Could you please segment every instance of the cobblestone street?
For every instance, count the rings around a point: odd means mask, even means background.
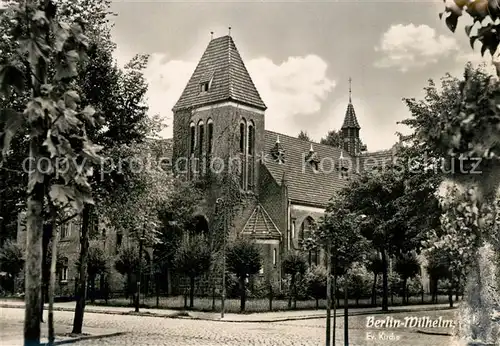
[[[116,345],[125,346],[129,345],[182,346],[194,345],[205,346],[266,345],[272,346],[289,345],[324,345],[324,319],[268,323],[241,323],[162,318],[85,313],[84,333],[86,328],[98,328],[124,332],[125,334],[108,338],[80,341],[74,344],[78,346],[103,345]],[[350,318],[350,346],[367,345],[415,345],[419,346],[452,345],[450,336],[427,335],[418,333],[414,330],[385,330],[385,335],[399,336],[399,341],[384,340],[378,339],[379,331],[372,331],[377,336],[376,340],[367,340],[367,330],[365,326],[366,316],[356,316]],[[0,330],[9,330],[16,329],[22,334],[22,323],[24,316],[24,309],[0,309]],[[56,324],[72,325],[73,312],[55,312],[55,318]],[[337,328],[336,345],[343,344],[343,327],[341,317],[337,322]],[[47,324],[43,324],[41,328],[47,328]],[[426,316],[424,311],[421,315]]]

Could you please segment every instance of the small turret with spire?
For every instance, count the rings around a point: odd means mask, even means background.
[[[361,148],[361,142],[359,136],[360,126],[358,122],[352,102],[352,80],[353,79],[349,78],[349,101],[346,112],[343,124],[341,128],[342,136],[344,142],[343,145],[343,149],[353,156],[359,155]]]

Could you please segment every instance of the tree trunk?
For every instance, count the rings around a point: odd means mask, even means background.
[[[382,249],[381,253],[382,255],[382,265],[383,273],[382,271],[383,277],[383,288],[382,307],[382,311],[388,311],[388,266],[387,257],[385,249]]]
[[[91,295],[90,298],[92,305],[95,301],[96,290],[95,287],[95,274],[93,274],[90,279],[90,291]]]
[[[42,214],[45,188],[43,183],[36,183],[27,202],[27,231],[26,248],[25,271],[25,308],[24,331],[24,346],[30,346],[39,345],[40,341],[40,323],[42,318],[41,307],[42,294],[41,290],[42,280],[42,249],[43,227],[43,218]],[[36,170],[34,160],[36,160],[36,154],[41,147],[41,142],[37,139],[31,139],[30,146],[30,156],[33,160],[30,161],[30,180],[36,179],[33,175]]]
[[[330,329],[331,323],[331,278],[332,264],[331,253],[329,244],[328,243],[327,250],[327,286],[326,293],[327,297],[326,312],[326,346],[330,346],[331,336],[330,338],[331,332],[331,327]]]
[[[376,290],[377,278],[378,274],[376,273],[374,273],[374,278],[373,282],[372,291],[371,304],[374,306],[376,306]]]
[[[449,280],[448,291],[448,297],[450,308],[453,308],[453,279],[453,272],[450,272]]]
[[[189,306],[191,309],[194,307],[194,295],[195,283],[195,279],[194,277],[190,277],[190,290],[189,297],[190,301]]]
[[[333,270],[333,285],[330,294],[333,292],[333,319],[333,326],[332,337],[333,341],[332,345],[335,346],[336,340],[335,342],[336,332],[336,315],[337,317],[336,311],[338,304],[336,304],[336,298],[335,300],[336,293],[337,277],[335,264],[334,263]]]
[[[59,234],[55,226],[57,217],[53,216],[52,225],[52,238],[51,261],[49,281],[48,300],[49,300],[48,321],[48,345],[54,345],[55,337],[54,326],[53,309],[54,301],[55,283],[56,279],[57,257],[57,247],[59,239]]]
[[[157,272],[155,276],[156,278],[155,290],[156,292],[156,308],[159,308],[159,304],[160,288],[160,280],[159,275]]]
[[[403,300],[403,305],[408,304],[407,289],[407,279],[406,276],[403,280]]]
[[[44,304],[48,297],[48,286],[50,278],[50,267],[48,261],[48,253],[49,245],[52,235],[52,228],[53,228],[52,224],[43,226],[42,247],[42,282],[41,305],[40,307],[41,311],[41,322],[44,322],[43,318]]]
[[[349,345],[349,339],[348,318],[348,276],[347,271],[345,275],[344,290],[344,345],[347,346]]]
[[[241,312],[245,311],[246,297],[246,293],[245,280],[244,278],[240,278],[240,291],[241,289],[240,295],[241,299],[240,304],[240,310]]]
[[[88,252],[89,244],[88,234],[90,226],[91,206],[87,204],[83,210],[81,231],[80,240],[81,245],[79,258],[80,268],[78,282],[78,286],[75,311],[73,323],[73,328],[72,333],[77,334],[81,334],[82,332],[84,312],[85,307],[86,293],[87,269]]]
[[[292,275],[292,280],[293,298],[293,309],[296,309],[297,293],[296,274]]]

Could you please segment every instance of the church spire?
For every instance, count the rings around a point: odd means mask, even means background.
[[[349,100],[343,124],[341,128],[342,135],[343,139],[343,149],[348,153],[353,156],[357,155],[360,151],[360,141],[359,134],[360,126],[357,120],[356,114],[352,102],[352,79],[353,78],[349,77]]]
[[[351,93],[351,87],[352,79],[353,78],[349,77],[349,104],[352,104]]]

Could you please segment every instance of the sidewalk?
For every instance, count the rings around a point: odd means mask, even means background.
[[[132,307],[124,307],[104,306],[86,305],[85,312],[90,313],[116,314],[119,315],[135,315],[170,318],[182,318],[226,322],[273,322],[326,318],[326,310],[303,310],[281,311],[241,314],[231,313],[226,313],[222,320],[219,312],[209,312],[187,311],[145,308],[141,308],[139,313],[135,313]],[[430,305],[421,305],[394,307],[390,308],[388,312],[404,312],[427,311],[449,309],[449,304],[432,304]],[[381,311],[380,307],[376,308],[352,308],[348,311],[350,316],[388,313]],[[0,313],[2,308],[24,308],[24,302],[12,300],[0,300]],[[75,302],[54,303],[54,311],[74,311]],[[337,317],[343,316],[343,309],[337,309]],[[453,305],[458,307],[458,304]]]
[[[98,339],[120,335],[124,333],[108,329],[85,327],[85,333],[80,335],[71,334],[72,326],[55,324],[55,345],[74,343],[81,340]],[[12,323],[2,323],[0,330],[0,339],[2,345],[22,346],[24,343],[23,335],[19,332],[23,330],[23,324],[14,322]],[[41,328],[41,339],[40,341],[42,345],[47,344],[48,342],[47,328]]]

